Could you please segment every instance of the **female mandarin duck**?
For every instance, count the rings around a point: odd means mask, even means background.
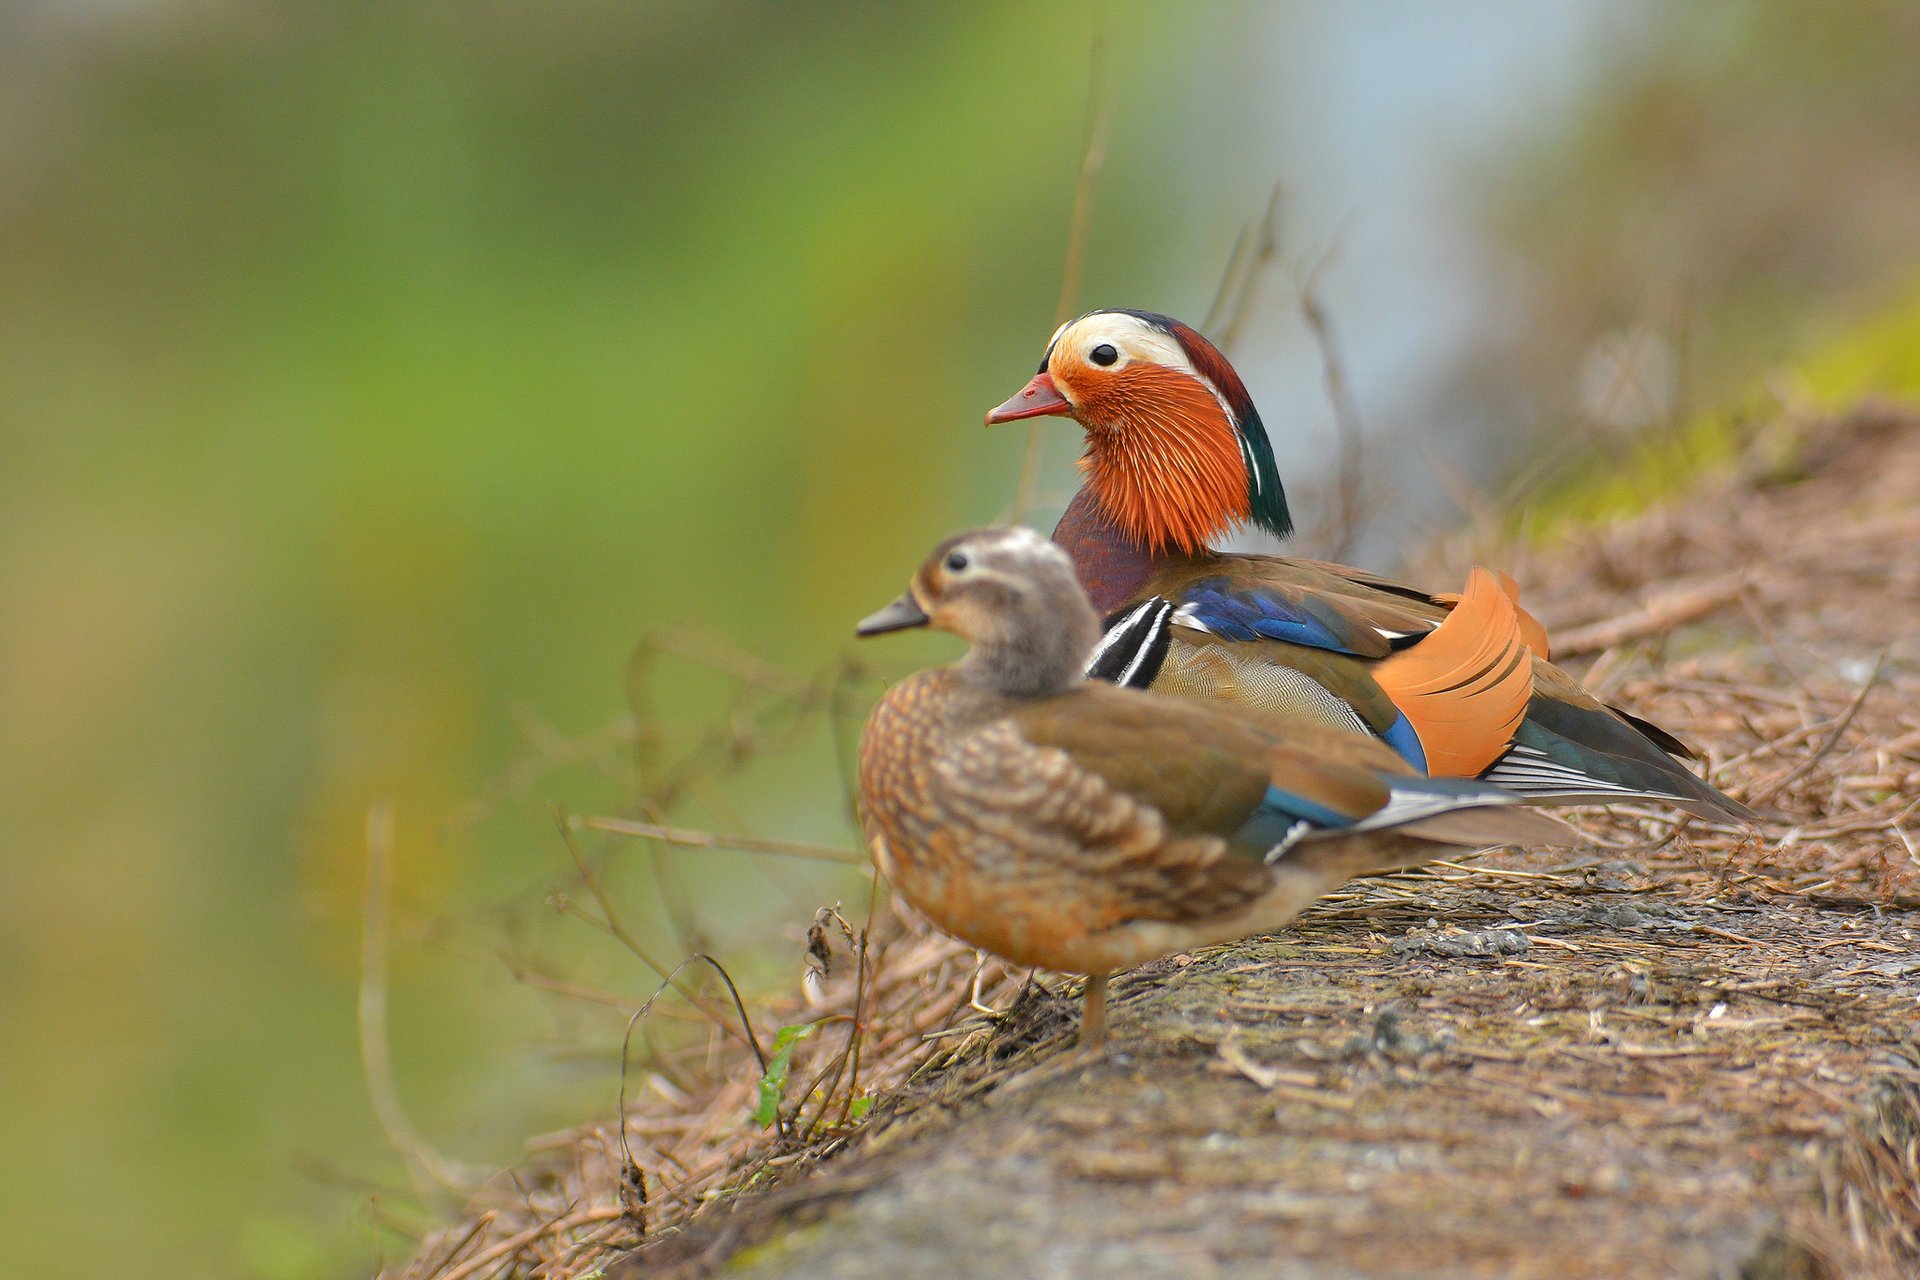
[[[1052,535],[1069,553],[1107,626],[1089,673],[1130,686],[1285,710],[1376,736],[1416,769],[1438,776],[1479,777],[1541,801],[1659,800],[1708,818],[1747,820],[1753,812],[1697,777],[1673,757],[1689,750],[1658,727],[1605,706],[1549,661],[1546,634],[1515,602],[1512,581],[1476,568],[1461,596],[1437,596],[1344,566],[1302,559],[1215,552],[1210,544],[1245,522],[1285,538],[1293,527],[1269,440],[1244,384],[1222,354],[1193,328],[1163,315],[1102,309],[1062,326],[1051,339],[1039,372],[1018,394],[986,415],[989,424],[1045,415],[1070,416],[1085,428],[1084,481]]]
[[[1450,846],[1480,847],[1524,841],[1567,843],[1568,828],[1489,783],[1421,776],[1381,743],[1308,718],[1165,697],[1085,678],[1086,659],[1100,637],[1099,622],[1065,552],[1028,529],[1006,528],[959,534],[933,551],[900,599],[858,625],[862,636],[926,625],[954,632],[971,645],[961,662],[913,676],[887,692],[864,729],[858,765],[863,824],[875,862],[902,897],[941,929],[1019,964],[1089,974],[1081,1044],[1094,1049],[1104,1038],[1105,975],[1163,955],[1278,928],[1323,892],[1358,873],[1418,865]]]

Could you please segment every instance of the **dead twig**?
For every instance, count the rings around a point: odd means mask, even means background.
[[[602,927],[668,984],[672,984],[685,963],[668,968],[627,929],[575,840],[568,816],[559,806],[554,806],[553,813],[557,828],[581,878],[600,910]],[[695,990],[676,986],[677,992],[715,1026],[729,1034],[739,1034],[723,1012],[703,1000]],[[751,1040],[751,1027],[746,1029],[746,1039]]]
[[[1329,310],[1318,289],[1322,275],[1341,249],[1341,237],[1336,236],[1297,285],[1301,314],[1320,352],[1324,384],[1336,425],[1337,459],[1335,480],[1336,510],[1333,541],[1324,554],[1328,559],[1340,560],[1348,555],[1361,518],[1363,478],[1360,465],[1364,428]]]
[[[1741,597],[1750,575],[1743,571],[1702,584],[1664,592],[1632,612],[1591,624],[1556,632],[1551,639],[1555,659],[1603,652],[1635,639],[1665,634],[1681,624],[1699,618]]]
[[[1832,750],[1851,725],[1870,694],[1879,682],[1886,663],[1887,655],[1884,651],[1879,657],[1859,692],[1826,739],[1804,760],[1776,781],[1764,787],[1752,797],[1750,802],[1756,806],[1765,804],[1786,787],[1807,773]]]
[[[1230,352],[1238,345],[1244,326],[1252,311],[1256,285],[1269,266],[1278,255],[1283,236],[1285,188],[1277,181],[1270,191],[1267,203],[1258,221],[1239,232],[1201,330],[1224,352]]]
[[[571,826],[655,840],[683,847],[734,850],[847,864],[865,864],[867,859],[857,852],[804,842],[706,831],[641,822],[616,817],[588,815],[568,819]]]
[[[389,923],[394,839],[394,815],[389,803],[371,805],[366,822],[366,881],[362,912],[363,926],[357,1013],[362,1069],[375,1114],[390,1144],[398,1151],[417,1180],[424,1178],[447,1190],[467,1195],[482,1180],[478,1172],[438,1152],[413,1126],[401,1102],[392,1074],[390,1047],[387,1034],[387,1006],[390,929]]]
[[[1095,188],[1105,159],[1107,131],[1111,115],[1111,98],[1106,86],[1105,67],[1107,47],[1103,13],[1096,11],[1089,61],[1090,68],[1082,152],[1076,180],[1060,290],[1054,322],[1056,328],[1071,318],[1080,289]],[[1044,418],[1030,423],[1010,517],[1012,524],[1021,522],[1033,506],[1033,495],[1041,470]]]

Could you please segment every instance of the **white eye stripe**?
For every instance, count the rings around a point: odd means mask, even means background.
[[[1055,335],[1054,348],[1060,350],[1062,346],[1082,360],[1091,363],[1090,354],[1095,347],[1105,344],[1114,346],[1122,361],[1140,360],[1180,369],[1191,374],[1197,373],[1178,341],[1169,334],[1132,315],[1118,312],[1101,312],[1071,322]]]
[[[1049,345],[1049,360],[1063,349],[1096,368],[1111,372],[1137,360],[1177,369],[1195,378],[1209,391],[1230,421],[1238,425],[1238,417],[1213,381],[1197,369],[1176,337],[1126,312],[1097,312],[1059,327]],[[1100,366],[1091,360],[1091,350],[1103,343],[1113,345],[1120,357],[1112,366]],[[1242,440],[1242,450],[1257,491],[1261,481],[1248,447]]]

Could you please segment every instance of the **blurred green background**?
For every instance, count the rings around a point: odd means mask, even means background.
[[[1884,314],[1860,383],[1910,379],[1920,200],[1920,16],[1894,0],[1835,5],[1810,22],[1796,5],[1336,4],[237,4],[208,0],[19,0],[0,9],[0,1272],[23,1275],[356,1276],[405,1250],[399,1171],[365,1100],[354,1021],[367,806],[391,800],[398,818],[392,1048],[402,1096],[435,1142],[476,1163],[512,1160],[526,1135],[608,1110],[619,1015],[514,981],[523,968],[641,996],[654,979],[548,901],[569,870],[546,804],[613,810],[632,793],[634,714],[654,732],[642,769],[752,715],[737,683],[669,651],[636,677],[635,646],[665,626],[711,657],[739,649],[798,681],[845,653],[850,622],[892,596],[935,538],[1007,507],[1025,435],[977,425],[1032,370],[1055,311],[1098,32],[1111,115],[1079,300],[1204,316],[1232,242],[1280,180],[1289,192],[1282,258],[1258,281],[1239,358],[1294,478],[1309,486],[1332,451],[1317,356],[1292,283],[1334,245],[1324,282],[1372,434],[1418,445],[1381,464],[1394,501],[1371,554],[1453,514],[1419,455],[1450,454],[1488,487],[1543,445],[1660,430]],[[813,908],[862,893],[853,874],[721,853],[664,855],[680,880],[625,855],[608,865],[616,892],[663,954],[711,944],[762,982],[792,983]],[[850,845],[830,723],[691,786],[674,820]],[[1051,432],[1043,488],[1055,509],[1072,482],[1070,430]],[[890,671],[947,651],[932,639],[865,656]]]

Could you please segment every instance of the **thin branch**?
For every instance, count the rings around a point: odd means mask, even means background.
[[[685,962],[670,969],[649,952],[625,927],[574,838],[573,825],[568,815],[556,804],[553,811],[557,827],[582,880],[601,911],[605,930],[669,984],[674,984],[677,992],[716,1026],[730,1034],[738,1034],[724,1014],[703,1001],[693,988],[676,985],[674,977],[684,966]]]
[[[1302,317],[1316,341],[1322,360],[1325,387],[1334,416],[1337,433],[1337,520],[1335,541],[1325,553],[1328,559],[1341,560],[1347,555],[1358,528],[1362,495],[1361,448],[1363,426],[1331,315],[1319,292],[1319,280],[1341,246],[1337,236],[1297,286]]]
[[[366,882],[363,903],[363,928],[358,1004],[358,1026],[363,1074],[375,1113],[386,1137],[416,1175],[464,1195],[483,1180],[475,1171],[435,1150],[415,1129],[401,1104],[392,1073],[387,1021],[388,973],[394,816],[390,805],[382,801],[369,808],[366,826]]]
[[[1094,20],[1095,34],[1090,48],[1088,94],[1081,161],[1077,176],[1060,292],[1055,311],[1055,326],[1070,319],[1081,284],[1095,185],[1105,160],[1107,131],[1111,118],[1112,100],[1106,84],[1107,38],[1103,14],[1096,13]]]
[[[660,985],[629,1018],[622,1041],[617,1105],[622,1151],[628,1165],[637,1167],[627,1138],[627,1083],[631,1040],[636,1028],[687,966],[696,962],[704,962],[720,976],[733,1000],[745,1041],[752,1050],[762,1077],[767,1073],[767,1060],[744,1007],[744,1003],[731,976],[719,962],[705,953],[697,953],[683,960],[665,975]]]
[[[1631,612],[1555,634],[1551,643],[1555,658],[1603,652],[1633,639],[1663,634],[1682,624],[1696,619],[1740,598],[1751,575],[1744,570],[1705,583],[1663,592]]]
[[[1235,238],[1212,300],[1201,324],[1202,333],[1213,334],[1227,314],[1229,307],[1236,304],[1245,287],[1250,274],[1245,262],[1252,240],[1253,226],[1243,224]]]
[[[1757,808],[1770,800],[1809,771],[1834,748],[1851,724],[1881,678],[1888,655],[1884,650],[1857,695],[1832,731],[1813,753],[1775,782],[1762,788],[1759,793],[1749,798],[1749,803]]]
[[[625,1211],[613,1206],[595,1206],[577,1210],[565,1216],[537,1223],[497,1243],[441,1276],[439,1280],[467,1280],[482,1273],[487,1268],[518,1253],[542,1238],[563,1233],[583,1225],[619,1219]]]
[[[421,1266],[416,1264],[421,1274],[430,1276],[442,1272],[454,1264],[461,1254],[485,1231],[492,1226],[496,1216],[494,1212],[488,1211],[477,1215],[466,1229],[455,1236],[449,1246],[444,1249],[438,1259]]]
[[[752,760],[777,749],[809,729],[814,716],[823,711],[838,690],[836,667],[829,666],[816,673],[796,692],[745,707],[687,751],[647,787],[647,801],[653,810],[663,813],[673,808],[693,778],[705,775],[716,777],[733,773]]]
[[[635,1007],[633,999],[620,993],[605,991],[556,978],[525,967],[504,950],[497,955],[513,982],[586,1003],[611,1007],[630,1015]],[[680,1011],[669,1007],[660,1011],[661,1017],[672,1017],[705,1026],[708,1020],[696,1011]]]
[[[1260,220],[1253,226],[1251,239],[1246,228],[1238,237],[1202,329],[1223,352],[1232,352],[1251,313],[1255,286],[1266,269],[1277,257],[1283,237],[1285,189],[1283,183],[1275,182]],[[1243,255],[1242,246],[1251,243],[1251,252]]]
[[[658,975],[665,977],[670,968],[649,952],[625,927],[573,836],[573,824],[563,809],[556,805],[552,808],[556,826],[584,884],[599,906],[608,932]]]
[[[1070,319],[1080,290],[1095,184],[1105,160],[1107,131],[1111,116],[1111,95],[1107,92],[1105,70],[1107,43],[1103,13],[1095,13],[1082,152],[1074,195],[1060,291],[1054,319],[1055,328]],[[1041,467],[1044,420],[1037,420],[1029,426],[1020,475],[1011,510],[1011,522],[1019,523],[1029,511]]]
[[[607,816],[579,816],[566,819],[571,826],[656,840],[684,847],[734,850],[847,864],[864,864],[867,860],[865,856],[853,851],[804,842],[737,834],[715,833],[687,828],[673,827]]]
[[[731,678],[736,681],[791,700],[802,701],[812,696],[814,681],[803,681],[770,664],[756,654],[721,637],[683,627],[666,627],[651,633],[651,642],[656,649]]]
[[[1780,667],[1803,694],[1811,698],[1814,694],[1788,658],[1778,633],[1766,617],[1760,602],[1752,591],[1743,588],[1740,599],[1743,609],[1754,624],[1763,642],[1772,654]]]
[[[853,1101],[857,1098],[860,1082],[861,1055],[864,1044],[869,1002],[874,998],[869,965],[874,916],[880,893],[880,879],[877,875],[869,882],[866,916],[858,936],[856,960],[856,982],[853,1013],[853,1029],[850,1036],[851,1072],[849,1079],[846,1108],[842,1115],[843,1121],[850,1120]]]
[[[849,708],[844,697],[849,687],[865,676],[865,667],[851,658],[843,664],[833,693],[828,703],[829,734],[843,799],[844,813],[849,823],[857,829],[860,825],[859,816],[857,762],[859,732],[864,719],[864,706],[851,719],[847,714]]]

